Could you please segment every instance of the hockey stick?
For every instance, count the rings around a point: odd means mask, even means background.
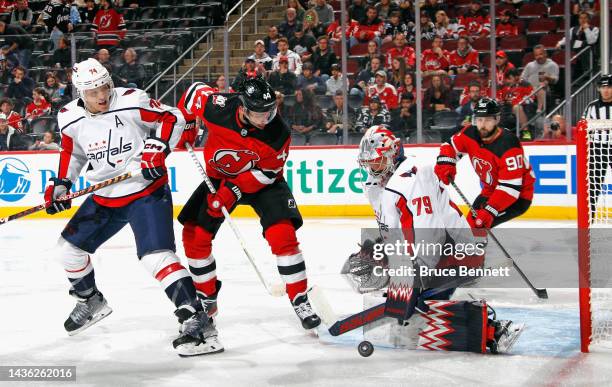
[[[490,229],[486,229],[486,231],[493,241],[495,242],[507,259],[511,261],[513,266],[525,282],[528,285],[538,298],[543,299],[548,299],[547,290],[543,288],[539,289],[534,286],[525,274],[503,246],[502,245]],[[454,181],[451,180],[451,184],[456,191],[463,200],[464,204],[468,206],[469,210],[473,217],[477,217],[477,213],[468,201],[467,198],[459,188]]]
[[[233,221],[227,209],[223,206],[221,209],[225,219],[229,225],[241,246],[244,253],[254,269],[260,281],[264,286],[269,294],[275,297],[282,297],[286,292],[284,284],[269,284],[264,278],[255,260],[247,248],[244,240],[239,230]],[[201,175],[209,190],[213,195],[217,192],[206,172],[197,157],[191,145],[187,142],[185,142],[185,146],[193,161]]]
[[[58,198],[58,201],[67,201],[90,193],[100,189],[126,180],[141,174],[141,170],[139,169],[106,180],[81,190],[66,195]],[[46,209],[52,202],[46,202],[44,203],[30,208],[4,218],[0,218],[0,225],[4,224],[10,221],[15,220],[40,211]]]

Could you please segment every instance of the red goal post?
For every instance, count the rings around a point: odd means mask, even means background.
[[[580,120],[577,126],[576,168],[577,174],[578,251],[581,352],[588,352],[595,347],[612,348],[612,288],[610,290],[612,258],[612,120]]]

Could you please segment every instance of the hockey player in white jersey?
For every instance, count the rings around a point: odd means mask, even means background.
[[[433,165],[416,165],[414,156],[405,157],[400,141],[390,130],[382,126],[374,126],[367,130],[360,143],[358,159],[360,166],[369,174],[365,186],[367,196],[375,212],[381,237],[375,241],[364,241],[361,251],[349,257],[342,272],[350,278],[359,292],[375,291],[375,285],[387,287],[384,308],[384,316],[396,318],[401,324],[410,321],[413,326],[422,326],[427,320],[428,327],[418,332],[417,349],[486,352],[488,347],[492,352],[507,350],[518,336],[518,332],[510,321],[497,321],[493,313],[488,313],[488,305],[483,301],[448,301],[461,277],[441,277],[434,279],[437,288],[432,288],[432,278],[424,278],[418,275],[422,266],[429,269],[458,266],[479,267],[483,266],[484,252],[483,241],[475,237],[468,223],[457,206],[451,201],[445,185],[440,182],[434,171]],[[394,243],[398,239],[412,244],[411,259],[406,260],[416,269],[416,275],[400,276],[393,274],[381,280],[385,270],[373,270],[377,266],[390,269],[387,273],[397,273],[398,262],[407,263],[391,255],[384,260],[375,257],[376,245]],[[427,253],[417,249],[417,245],[424,242],[445,246],[449,244],[455,247],[450,255],[435,249]],[[458,245],[466,246],[473,245],[472,253],[458,254]],[[348,322],[345,326],[355,326]]]
[[[142,171],[130,179],[99,190],[85,200],[61,233],[58,249],[64,268],[71,285],[70,294],[78,300],[64,325],[69,335],[77,334],[110,314],[112,310],[96,285],[90,254],[129,223],[134,234],[138,257],[145,267],[160,283],[167,295],[177,308],[175,314],[184,321],[181,335],[172,343],[180,356],[188,356],[216,352],[223,350],[196,294],[192,278],[175,253],[172,199],[168,181],[165,159],[181,136],[185,123],[183,115],[177,108],[166,106],[151,98],[142,90],[129,88],[114,88],[109,72],[96,59],[88,59],[73,66],[73,82],[79,97],[61,109],[57,117],[62,139],[59,167],[45,193],[45,201],[51,203],[46,212],[53,214],[70,208],[70,201],[58,201],[72,186],[81,173],[93,184],[135,170]]]

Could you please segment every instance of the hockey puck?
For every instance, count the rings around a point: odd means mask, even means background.
[[[369,357],[374,352],[374,348],[371,342],[367,341],[362,341],[358,346],[358,351],[361,356],[365,357]]]

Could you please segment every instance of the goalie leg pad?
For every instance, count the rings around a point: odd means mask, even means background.
[[[86,297],[93,293],[96,287],[94,269],[89,254],[85,251],[75,246],[71,243],[60,237],[58,244],[58,259],[62,264],[73,289],[79,296]]]
[[[307,280],[305,264],[302,254],[299,249],[299,245],[292,222],[288,220],[284,220],[276,223],[267,228],[264,233],[265,238],[270,246],[273,254],[277,256],[277,265],[279,273],[285,283],[287,295],[292,302],[299,293],[305,293],[307,289]]]
[[[181,264],[177,255],[171,251],[163,251],[145,255],[140,259],[145,267],[160,283],[168,297],[174,304],[177,307],[188,304],[192,304],[196,298],[196,290],[189,273]]]
[[[212,248],[212,242],[214,235],[206,230],[202,227],[193,222],[188,222],[184,224],[183,233],[183,243],[188,262],[190,272],[197,291],[205,296],[211,296],[216,294],[217,279],[215,257],[211,254]]]

